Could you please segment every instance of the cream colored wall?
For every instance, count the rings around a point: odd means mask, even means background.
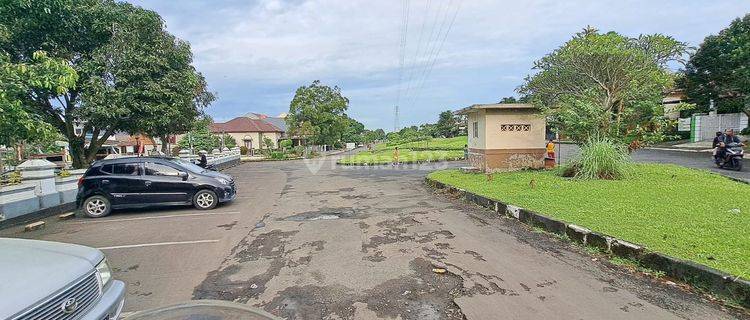
[[[252,148],[257,150],[261,148],[260,142],[263,141],[263,137],[270,138],[273,142],[273,148],[278,148],[278,141],[281,137],[281,133],[273,132],[267,132],[263,133],[257,132],[249,132],[245,133],[226,133],[235,138],[239,146],[245,146],[244,140],[245,136],[249,136],[252,140]],[[266,149],[267,147],[263,145],[263,149]]]
[[[227,132],[227,134],[233,137],[237,143],[237,146],[244,146],[244,137],[248,136],[252,138],[252,149],[260,149],[259,141],[262,141],[262,136],[269,138],[273,141],[273,148],[278,148],[278,140],[281,139],[281,133],[275,132],[268,132],[264,133],[254,132],[248,132],[244,133],[238,132]],[[177,141],[179,142],[186,134],[177,135]]]
[[[546,122],[543,116],[539,114],[537,110],[529,109],[486,109],[484,135],[486,139],[485,149],[516,149],[543,148],[545,144],[545,130]],[[531,124],[531,131],[501,131],[500,124]]]
[[[484,114],[484,110],[477,110],[477,112],[474,112],[467,115],[467,119],[468,147],[474,149],[485,149],[486,137],[485,128],[486,126],[483,114]],[[478,122],[478,137],[476,138],[474,137],[473,124],[474,122]]]

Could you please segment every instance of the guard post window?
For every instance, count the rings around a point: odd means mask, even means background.
[[[478,131],[479,133],[478,127],[478,123],[479,122],[476,121],[472,122],[472,134],[474,138],[478,138]]]

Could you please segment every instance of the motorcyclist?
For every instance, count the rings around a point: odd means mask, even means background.
[[[716,161],[717,159],[718,161],[718,154],[719,146],[722,141],[723,133],[722,131],[717,131],[713,140],[712,145],[712,155]]]
[[[723,162],[725,158],[727,146],[732,143],[736,143],[743,147],[744,145],[737,136],[734,135],[734,130],[730,128],[725,130],[725,133],[720,139],[717,152],[717,157],[720,162]]]

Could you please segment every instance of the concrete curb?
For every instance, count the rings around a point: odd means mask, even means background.
[[[709,153],[713,152],[711,150],[703,149],[698,149],[680,148],[672,147],[674,148],[666,147],[645,147],[642,149],[650,150],[671,151],[679,152],[700,153]]]
[[[466,201],[494,211],[501,215],[516,219],[531,226],[541,228],[548,232],[560,235],[565,235],[574,242],[599,248],[606,252],[619,257],[637,260],[646,267],[663,272],[667,275],[718,295],[730,298],[745,307],[750,307],[750,281],[743,279],[695,262],[678,259],[661,253],[649,251],[643,246],[600,233],[572,224],[523,208],[484,197],[446,184],[426,177],[424,182],[430,187],[437,190],[444,190],[460,196]]]
[[[76,201],[61,204],[53,207],[42,209],[32,213],[27,214],[13,218],[0,221],[0,230],[32,222],[33,221],[44,219],[54,215],[57,215],[76,210]]]

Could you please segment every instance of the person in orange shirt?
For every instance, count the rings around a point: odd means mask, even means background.
[[[399,163],[399,152],[400,154],[398,147],[395,147],[393,153],[393,160],[392,165],[398,165]]]
[[[547,158],[551,159],[555,159],[555,146],[552,139],[550,139],[546,145],[546,148]]]

